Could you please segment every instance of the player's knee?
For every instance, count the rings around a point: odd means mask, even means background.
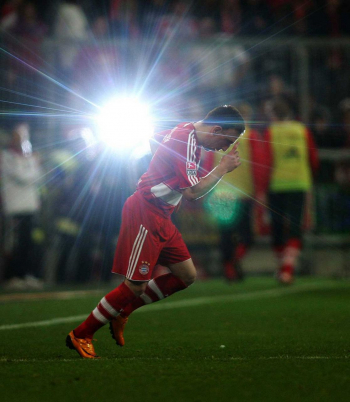
[[[187,287],[191,285],[195,282],[196,278],[196,272],[192,272],[190,273],[189,273],[182,278],[181,278],[184,283],[185,283]]]
[[[126,284],[130,289],[136,296],[139,296],[144,293],[145,290],[148,282],[131,281],[127,279],[125,281]]]

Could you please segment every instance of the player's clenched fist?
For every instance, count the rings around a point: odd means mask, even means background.
[[[238,145],[238,141],[229,152],[225,155],[221,159],[219,164],[225,169],[227,173],[232,171],[238,167],[241,163],[238,150],[237,149]]]

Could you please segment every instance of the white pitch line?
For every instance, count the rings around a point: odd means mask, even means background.
[[[188,299],[166,303],[158,303],[154,305],[149,305],[135,311],[134,313],[168,310],[177,308],[190,307],[223,302],[232,302],[244,300],[253,300],[272,297],[276,297],[315,290],[322,289],[332,288],[336,287],[336,284],[306,284],[295,287],[276,289],[271,289],[245,293],[207,297],[201,297],[192,299]],[[76,322],[86,319],[88,314],[51,319],[49,320],[16,324],[0,325],[0,331],[48,326],[67,323]]]
[[[279,355],[276,356],[269,356],[247,357],[211,357],[203,357],[203,360],[218,361],[224,362],[227,361],[249,361],[258,360],[262,361],[273,360],[350,360],[350,355],[338,356],[301,356]],[[17,363],[38,363],[36,362],[46,363],[55,362],[53,363],[62,362],[80,362],[83,360],[75,359],[38,359],[39,358],[25,359],[0,358],[0,362]],[[120,357],[116,358],[104,357],[100,359],[87,360],[90,362],[91,361],[99,362],[107,360],[130,361],[176,361],[179,359],[173,358],[145,357],[132,357],[128,358]]]

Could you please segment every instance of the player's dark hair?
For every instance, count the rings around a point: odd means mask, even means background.
[[[245,129],[245,123],[243,118],[239,112],[236,108],[230,105],[223,105],[216,108],[210,111],[202,121],[203,123],[213,125],[217,125],[221,126],[223,130],[234,129],[241,135]]]

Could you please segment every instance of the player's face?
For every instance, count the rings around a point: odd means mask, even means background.
[[[226,130],[221,130],[218,132],[213,132],[209,146],[207,148],[213,151],[217,151],[221,150],[225,152],[238,138],[239,137],[239,133],[234,129],[230,129]]]

